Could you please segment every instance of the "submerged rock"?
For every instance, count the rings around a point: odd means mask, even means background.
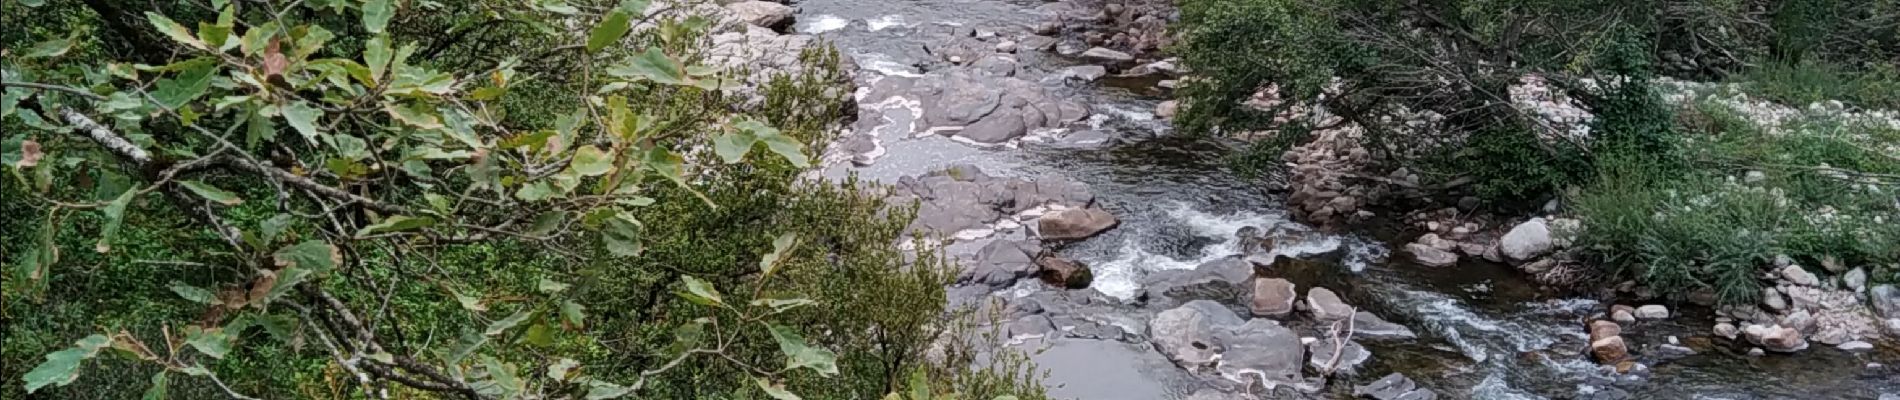
[[[1371,353],[1355,341],[1347,340],[1342,344],[1330,338],[1313,341],[1308,344],[1309,363],[1314,369],[1322,371],[1329,370],[1347,372],[1356,370],[1357,367],[1371,358]],[[1339,355],[1338,359],[1334,361],[1334,354],[1337,347]]]
[[[1369,312],[1361,311],[1354,314],[1353,319],[1353,338],[1377,339],[1409,339],[1417,337],[1416,333],[1405,326],[1389,322]]]
[[[1420,243],[1412,243],[1405,246],[1405,250],[1412,255],[1415,261],[1421,265],[1432,267],[1444,267],[1456,265],[1459,258],[1457,254]]]
[[[1367,399],[1384,400],[1431,400],[1436,399],[1436,394],[1432,390],[1417,387],[1415,382],[1399,373],[1392,373],[1373,382],[1365,385],[1353,386],[1353,392],[1354,396]]]

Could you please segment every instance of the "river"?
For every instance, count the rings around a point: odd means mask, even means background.
[[[1041,1],[951,0],[802,0],[794,30],[830,40],[859,66],[860,110],[871,110],[853,131],[866,149],[833,161],[822,173],[831,179],[849,175],[886,184],[955,165],[974,165],[991,175],[1035,180],[1060,179],[1083,183],[1095,194],[1095,203],[1121,219],[1118,228],[1059,249],[1059,254],[1094,267],[1093,297],[1126,302],[1141,294],[1144,277],[1162,270],[1188,269],[1238,252],[1234,232],[1242,227],[1298,226],[1290,222],[1274,194],[1228,170],[1221,157],[1236,144],[1220,140],[1177,136],[1151,112],[1162,99],[1149,90],[1130,90],[1065,78],[1060,70],[1080,63],[1048,52],[1022,48],[1013,55],[1012,79],[1035,84],[1049,97],[1085,105],[1091,114],[1082,121],[1031,129],[1027,137],[994,146],[978,146],[927,132],[923,115],[930,106],[914,96],[875,93],[886,79],[920,80],[969,68],[945,60],[950,43],[975,38],[986,45],[1025,37],[1040,20]],[[1291,277],[1301,290],[1321,285],[1340,292],[1349,303],[1419,332],[1419,339],[1366,343],[1373,356],[1358,372],[1309,397],[1351,398],[1350,387],[1399,371],[1446,399],[1886,399],[1882,394],[1900,394],[1900,353],[1891,342],[1872,352],[1846,352],[1822,345],[1794,355],[1748,356],[1745,347],[1710,335],[1711,315],[1693,307],[1666,321],[1646,321],[1625,331],[1647,371],[1631,374],[1608,373],[1586,358],[1585,322],[1609,307],[1595,299],[1554,297],[1531,286],[1506,266],[1478,262],[1432,270],[1386,256],[1403,232],[1361,232],[1341,235],[1318,235],[1283,252],[1339,250],[1328,270]],[[1034,360],[1049,373],[1048,385],[1057,397],[1088,399],[1179,399],[1209,386],[1206,378],[1183,371],[1139,341],[1063,338],[1038,341]],[[1672,337],[1696,354],[1667,358],[1650,356]],[[1021,284],[993,295],[1024,297],[1050,288]],[[1126,305],[1128,318],[1139,319],[1153,315]]]

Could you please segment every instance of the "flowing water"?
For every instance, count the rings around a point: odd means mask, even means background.
[[[1395,343],[1366,343],[1374,355],[1362,373],[1345,383],[1361,384],[1390,372],[1401,372],[1448,399],[1630,398],[1649,399],[1876,399],[1883,393],[1900,394],[1900,355],[1890,342],[1873,352],[1850,353],[1819,345],[1796,355],[1746,356],[1746,348],[1708,335],[1711,316],[1692,313],[1627,329],[1633,351],[1641,356],[1673,335],[1698,353],[1671,360],[1647,360],[1649,372],[1623,376],[1603,371],[1585,357],[1584,321],[1608,307],[1591,299],[1549,298],[1501,265],[1470,264],[1448,269],[1427,269],[1386,257],[1398,233],[1325,236],[1303,248],[1277,249],[1292,254],[1343,246],[1345,253],[1335,270],[1294,278],[1302,289],[1319,285],[1340,291],[1349,303],[1420,332],[1421,338]],[[1202,262],[1237,253],[1233,232],[1241,227],[1290,224],[1277,198],[1224,168],[1221,157],[1233,143],[1171,135],[1167,123],[1149,113],[1160,99],[1148,93],[1069,82],[1046,76],[1074,61],[1025,49],[1017,56],[1026,71],[1019,76],[1043,83],[1055,96],[1085,103],[1095,115],[1078,127],[1038,134],[1016,146],[982,149],[937,136],[915,134],[921,106],[913,99],[896,99],[861,106],[884,111],[870,131],[882,142],[875,163],[860,167],[837,163],[823,172],[833,178],[851,174],[886,183],[956,164],[975,164],[993,175],[1031,178],[1057,176],[1088,184],[1100,205],[1122,219],[1118,228],[1060,250],[1065,256],[1091,264],[1097,277],[1092,288],[1114,298],[1128,299],[1140,290],[1141,277],[1156,270],[1192,268]],[[1038,20],[1039,1],[959,0],[802,0],[795,30],[829,39],[861,67],[859,85],[868,87],[884,76],[921,77],[950,67],[924,49],[954,33],[993,32],[1004,38],[1024,35]],[[1065,339],[1035,357],[1050,374],[1052,391],[1058,396],[1087,399],[1178,399],[1202,385],[1140,343]],[[1325,396],[1350,397],[1338,382]]]

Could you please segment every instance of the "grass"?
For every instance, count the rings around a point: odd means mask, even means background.
[[[1750,91],[1776,101],[1799,107],[1816,102],[1835,100],[1865,108],[1900,109],[1900,68],[1890,64],[1872,64],[1866,68],[1854,68],[1822,62],[1805,62],[1797,63],[1777,62],[1762,64],[1734,77],[1733,81],[1747,87]]]
[[[1776,255],[1788,255],[1802,265],[1819,266],[1822,259],[1833,258],[1851,267],[1867,267],[1876,281],[1894,281],[1900,254],[1900,199],[1900,157],[1885,150],[1900,144],[1900,131],[1826,116],[1805,115],[1774,128],[1759,126],[1727,105],[1707,101],[1691,105],[1679,114],[1678,124],[1683,132],[1678,148],[1679,160],[1607,157],[1597,161],[1597,180],[1573,197],[1576,212],[1587,228],[1579,240],[1616,271],[1669,293],[1681,293],[1712,287],[1726,303],[1754,302],[1761,286],[1757,277]]]

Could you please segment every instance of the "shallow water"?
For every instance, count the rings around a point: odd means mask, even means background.
[[[1876,399],[1882,392],[1900,394],[1900,351],[1891,342],[1874,352],[1850,353],[1819,345],[1796,355],[1746,356],[1746,348],[1721,339],[1707,340],[1710,318],[1695,311],[1666,321],[1645,321],[1625,329],[1633,351],[1651,370],[1646,375],[1622,376],[1606,373],[1584,358],[1584,322],[1608,306],[1590,299],[1549,298],[1505,266],[1477,263],[1446,269],[1431,269],[1385,259],[1393,234],[1320,237],[1348,249],[1341,263],[1286,276],[1304,289],[1320,285],[1339,291],[1348,302],[1421,333],[1417,340],[1365,343],[1374,355],[1358,376],[1335,383],[1329,393],[1349,399],[1349,384],[1363,384],[1390,372],[1401,372],[1449,399],[1585,399],[1621,390],[1634,399]],[[992,175],[1032,178],[1057,175],[1089,185],[1101,206],[1122,219],[1119,228],[1062,249],[1062,255],[1091,264],[1096,274],[1095,290],[1123,300],[1137,293],[1142,276],[1159,270],[1191,268],[1205,261],[1237,253],[1232,233],[1240,227],[1290,224],[1280,202],[1257,183],[1238,178],[1222,165],[1221,156],[1235,145],[1218,140],[1178,137],[1149,112],[1161,99],[1141,81],[1087,86],[1043,79],[1057,95],[1085,102],[1095,114],[1087,123],[1021,146],[979,149],[935,135],[917,136],[911,128],[919,106],[895,101],[870,107],[885,110],[876,132],[885,152],[870,166],[832,165],[823,174],[834,179],[850,174],[883,183],[960,163],[976,164]],[[957,26],[1021,36],[1038,20],[1033,11],[1042,1],[954,0],[802,0],[797,29],[830,39],[861,66],[861,86],[882,76],[921,76],[941,67],[923,48]],[[1050,374],[1050,387],[1057,396],[1085,399],[1179,399],[1203,385],[1138,344],[1065,338],[1041,349],[1035,358]],[[1674,335],[1699,352],[1676,360],[1652,362],[1644,349],[1664,342]],[[1073,64],[1056,56],[1025,51],[1018,56],[1033,77]]]

